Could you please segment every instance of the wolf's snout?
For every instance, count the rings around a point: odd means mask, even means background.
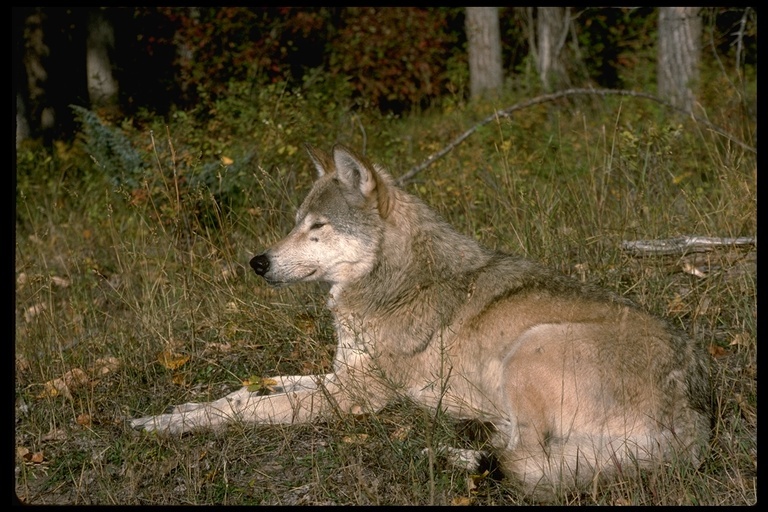
[[[250,261],[250,265],[257,274],[263,277],[269,269],[270,265],[269,258],[264,254],[260,254],[253,257]]]

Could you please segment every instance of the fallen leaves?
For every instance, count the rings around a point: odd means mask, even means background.
[[[452,499],[451,504],[453,506],[467,506],[471,505],[473,501],[471,497],[461,496],[457,496]]]
[[[466,483],[468,496],[457,496],[453,498],[451,504],[454,506],[466,506],[474,504],[475,497],[478,491],[478,487],[480,482],[489,476],[490,472],[486,469],[483,473],[477,474],[470,474],[466,475]]]
[[[278,386],[278,382],[274,379],[270,378],[264,378],[253,375],[243,381],[243,385],[246,386],[249,392],[256,392],[262,394],[269,394],[275,391],[274,386]]]
[[[390,439],[403,442],[407,440],[410,435],[412,430],[412,426],[400,426],[390,435]]]
[[[708,347],[708,351],[713,358],[720,358],[731,354],[731,350],[746,349],[750,348],[752,345],[752,336],[747,332],[743,331],[733,335],[730,340],[727,347],[725,347],[716,343],[711,343]]]
[[[728,355],[728,351],[724,348],[712,342],[708,347],[708,351],[711,356],[715,358],[719,358]]]
[[[45,383],[43,392],[37,398],[54,397],[61,395],[69,399],[72,398],[71,392],[76,389],[81,387],[88,383],[89,379],[87,375],[82,369],[74,368],[63,375],[59,378],[51,380]]]
[[[51,427],[49,431],[41,437],[41,441],[45,442],[56,441],[65,441],[68,437],[67,433],[64,429]]]
[[[81,413],[76,417],[75,421],[78,425],[83,426],[87,426],[85,427],[91,426],[92,422],[92,419],[90,414],[86,413]]]
[[[117,358],[111,357],[97,359],[87,372],[79,368],[74,368],[68,371],[58,378],[47,381],[43,385],[43,391],[38,394],[37,398],[55,397],[60,395],[71,400],[72,392],[89,384],[96,384],[92,377],[100,377],[117,370],[120,366],[120,362]]]
[[[667,305],[667,315],[671,316],[675,316],[680,315],[687,313],[690,309],[684,300],[682,295],[677,292]]]
[[[34,452],[25,447],[16,447],[16,457],[26,462],[32,464],[41,464],[45,460],[44,455],[42,451]]]
[[[42,313],[47,310],[47,305],[44,303],[39,303],[29,307],[25,310],[24,317],[26,323],[30,323],[36,317]]]
[[[120,366],[120,362],[117,358],[113,357],[104,357],[96,360],[90,369],[90,374],[95,375],[102,376],[117,370]]]
[[[751,337],[748,332],[741,332],[734,335],[729,344],[729,346],[746,347],[750,346],[750,341]]]
[[[353,434],[345,436],[342,439],[343,442],[349,444],[361,445],[365,443],[369,436],[369,434],[361,433],[356,433],[358,434]]]
[[[156,360],[159,363],[165,368],[174,372],[171,378],[172,383],[179,386],[187,386],[187,381],[185,375],[179,372],[174,371],[177,370],[187,363],[190,359],[190,355],[179,354],[171,350],[164,350],[164,351],[157,353]]]
[[[157,361],[163,366],[167,369],[172,370],[176,370],[189,361],[190,356],[177,354],[171,351],[167,350],[161,352],[157,354]]]
[[[683,272],[693,275],[700,278],[706,278],[707,274],[698,268],[692,263],[688,261],[684,261],[681,265]]]
[[[24,312],[24,319],[26,323],[30,323],[37,317],[48,310],[48,304],[41,302],[39,302],[27,308]],[[17,275],[16,280],[17,289],[20,290],[22,289],[31,282],[39,282],[44,281],[48,277],[37,275],[29,276],[27,273],[22,272]],[[70,286],[71,282],[69,279],[57,276],[50,276],[50,284],[56,288],[66,288]]]

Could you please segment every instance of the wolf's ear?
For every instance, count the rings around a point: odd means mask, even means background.
[[[313,162],[318,173],[318,177],[322,177],[324,175],[333,172],[334,168],[334,161],[328,154],[323,151],[317,149],[308,144],[303,144]]]
[[[373,172],[369,165],[365,162],[351,150],[338,144],[333,147],[333,158],[335,165],[338,179],[347,186],[352,189],[358,189],[365,197],[369,197],[376,188],[376,180]]]
[[[333,149],[333,157],[338,179],[348,187],[354,190],[358,190],[367,200],[375,200],[380,216],[385,219],[389,214],[391,205],[388,187],[380,173],[375,170],[370,164],[355,153],[342,145],[336,144]]]

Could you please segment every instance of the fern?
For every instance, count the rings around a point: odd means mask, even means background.
[[[125,186],[131,188],[136,188],[140,185],[141,177],[146,167],[145,161],[140,153],[131,143],[126,136],[117,129],[106,125],[95,113],[85,108],[75,105],[70,105],[76,118],[81,124],[84,147],[99,168],[105,172],[114,186]]]

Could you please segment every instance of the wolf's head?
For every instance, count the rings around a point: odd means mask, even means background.
[[[250,260],[250,266],[270,284],[279,285],[302,281],[322,281],[337,285],[353,282],[368,274],[374,267],[386,220],[394,204],[391,180],[388,175],[345,146],[335,145],[331,155],[307,146],[309,154],[320,176],[297,212],[295,226],[286,237]]]

